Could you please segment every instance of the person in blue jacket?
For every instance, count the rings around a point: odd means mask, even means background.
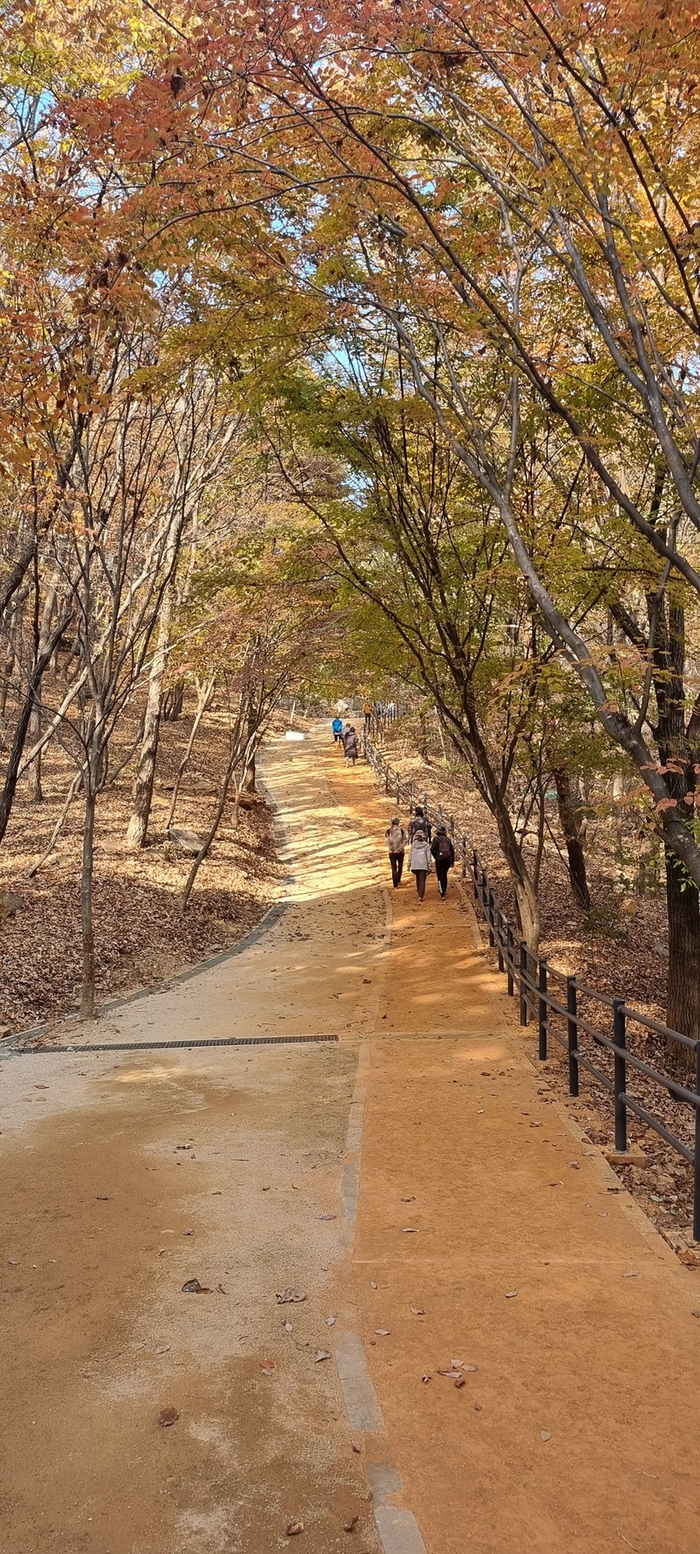
[[[335,744],[342,742],[341,738],[343,727],[342,719],[336,715],[332,721],[332,731]]]

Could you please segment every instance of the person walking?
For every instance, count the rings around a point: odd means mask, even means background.
[[[342,719],[336,715],[332,721],[332,731],[335,744],[342,742],[342,736],[343,726]]]
[[[423,830],[416,830],[411,843],[409,859],[409,868],[415,875],[418,898],[422,902],[424,898],[427,877],[431,866],[431,857],[430,848],[426,834]]]
[[[453,843],[447,832],[445,825],[439,825],[430,850],[435,863],[440,898],[445,898],[447,890],[447,878],[449,870],[455,865],[455,853]]]
[[[401,882],[404,862],[406,842],[406,835],[398,816],[392,819],[391,824],[385,834],[392,873],[392,883],[394,888],[398,888]]]
[[[412,841],[418,831],[423,831],[429,843],[431,840],[432,829],[430,823],[426,820],[422,806],[416,806],[413,818],[409,821],[408,834],[409,840]]]
[[[345,754],[345,764],[354,766],[357,760],[359,752],[357,734],[353,726],[348,725],[344,730],[342,736],[342,741]]]
[[[364,725],[365,732],[369,732],[373,709],[373,703],[368,699],[366,699],[363,705]]]

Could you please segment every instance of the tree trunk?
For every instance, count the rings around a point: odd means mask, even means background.
[[[539,945],[540,927],[540,914],[537,893],[526,871],[521,869],[518,876],[511,868],[512,873],[522,937],[532,953],[536,954]]]
[[[14,666],[14,657],[7,657],[3,663],[0,672],[0,718],[4,719],[5,715],[7,698],[12,674]]]
[[[210,705],[216,682],[213,676],[209,681],[199,688],[197,708],[186,750],[178,768],[169,812],[165,828],[167,833],[173,823],[182,777],[189,763],[196,735],[204,714]]]
[[[41,653],[33,670],[26,695],[23,699],[16,725],[12,744],[5,771],[5,780],[0,796],[0,843],[4,837],[9,821],[31,714],[39,694],[42,677],[58,639],[72,617],[68,616],[56,629],[53,637],[45,650]]]
[[[700,1009],[698,1005],[698,990],[700,986],[700,901],[697,887],[685,874],[676,857],[667,846],[665,854],[669,942],[667,1000],[667,1025],[694,1040],[700,1039]],[[669,1043],[673,1056],[681,1062],[684,1068],[694,1067],[693,1055],[679,1043]]]
[[[257,750],[256,727],[252,719],[248,726],[247,748],[248,753],[243,776],[239,790],[238,798],[241,792],[252,793],[256,792],[256,756]]]
[[[95,1005],[95,970],[93,904],[93,881],[94,831],[96,800],[94,773],[88,759],[85,777],[86,789],[82,860],[81,893],[82,977],[80,1019],[94,1019]]]
[[[162,715],[164,721],[176,721],[181,717],[183,706],[185,685],[184,680],[180,679],[168,690],[164,699]]]
[[[168,587],[163,599],[157,643],[151,668],[139,765],[133,789],[132,810],[126,833],[126,845],[133,848],[143,847],[146,839],[151,807],[160,729],[163,674],[166,666],[170,632],[171,608],[171,591]]]
[[[557,796],[559,819],[567,850],[569,874],[572,892],[579,905],[586,911],[590,910],[590,895],[587,880],[585,855],[581,838],[580,819],[571,789],[571,779],[567,772],[559,770],[554,773]]]
[[[208,853],[215,837],[223,814],[231,780],[240,748],[236,745],[232,750],[224,777],[219,801],[215,815],[203,845],[193,863],[183,893],[181,908],[183,914],[186,909],[197,874],[201,865]]]
[[[40,749],[28,770],[28,799],[30,803],[39,803],[43,802],[42,777],[42,753]],[[28,735],[31,746],[41,738],[41,727],[42,721],[40,704],[35,703],[32,709],[29,722]]]

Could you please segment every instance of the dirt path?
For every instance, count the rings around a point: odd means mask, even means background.
[[[562,1554],[691,1554],[697,1543],[692,1443],[698,1423],[696,1286],[634,1206],[595,1150],[582,1142],[523,1056],[501,992],[474,947],[473,923],[456,896],[418,906],[411,883],[387,899],[384,860],[373,842],[391,818],[366,771],[347,772],[315,736],[300,746],[276,742],[266,754],[266,777],[286,828],[289,901],[239,953],[168,989],[112,1011],[88,1034],[99,1044],[134,1043],[136,1050],[11,1056],[2,1065],[0,1257],[5,1348],[0,1436],[2,1545],[26,1554],[270,1554],[279,1548],[395,1554]],[[270,1037],[339,1037],[312,1044],[151,1050],[152,1042]],[[455,1358],[477,1367],[461,1389],[437,1373]],[[275,1294],[291,1287],[306,1292],[302,1303],[278,1305]],[[173,1427],[159,1427],[158,1414],[170,1406],[180,1414]],[[306,1529],[289,1543],[285,1528],[299,1519]],[[193,1277],[211,1293],[182,1292]]]
[[[361,1187],[353,1263],[355,1307],[388,1437],[370,1442],[370,1455],[397,1468],[430,1554],[502,1554],[517,1548],[532,1554],[626,1554],[690,1554],[698,1545],[698,1497],[691,1443],[700,1423],[700,1288],[627,1194],[600,1154],[581,1134],[524,1055],[512,1005],[476,950],[477,926],[456,889],[441,903],[433,877],[420,907],[412,884],[394,893],[392,943],[385,988],[387,1039],[372,1042],[364,1121]],[[347,773],[330,762],[334,791],[379,836],[392,816],[368,772]],[[439,1374],[455,1358],[475,1367],[461,1389]]]

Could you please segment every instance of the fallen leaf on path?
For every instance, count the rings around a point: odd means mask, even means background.
[[[462,1368],[465,1372],[472,1373],[478,1373],[478,1366],[474,1364],[468,1363],[462,1363]]]
[[[159,1412],[158,1419],[158,1423],[160,1427],[168,1427],[174,1425],[179,1418],[179,1411],[174,1407],[166,1407]]]
[[[33,1087],[39,1090],[46,1090],[49,1088],[47,1085],[38,1083]]]
[[[110,1201],[108,1195],[96,1195],[96,1201]]]
[[[540,1438],[542,1442],[548,1442],[551,1438],[551,1432],[545,1431],[540,1431]]]
[[[8,1259],[8,1262],[10,1266],[18,1266],[19,1264],[19,1260],[13,1259]]]
[[[275,1362],[271,1360],[265,1360],[260,1363],[260,1369],[266,1374],[271,1374],[275,1369]]]
[[[416,1227],[404,1227],[403,1233],[410,1234],[419,1233]]]
[[[288,1287],[282,1292],[276,1292],[276,1299],[278,1304],[293,1303],[299,1303],[305,1301],[307,1297],[305,1292],[293,1287]]]
[[[324,1349],[320,1349],[316,1352],[315,1359],[316,1363],[327,1360],[331,1358],[330,1352]]]
[[[337,1216],[333,1213],[321,1214],[323,1215],[318,1216],[319,1220],[324,1221],[330,1221],[335,1220]]]
[[[459,1389],[466,1385],[465,1377],[460,1374],[455,1378],[454,1383],[455,1388]]]
[[[383,1329],[375,1329],[374,1331],[377,1336],[390,1336],[391,1330]]]
[[[559,1180],[549,1182],[550,1187],[555,1187],[559,1185],[564,1185],[564,1183],[561,1179],[557,1179]]]
[[[376,1281],[372,1280],[370,1280],[370,1287],[376,1290],[378,1286],[377,1285]]]
[[[192,1229],[186,1229],[182,1231],[182,1235],[185,1236],[192,1236],[194,1233]]]
[[[479,1403],[475,1403],[474,1406],[474,1411],[478,1412],[482,1411],[483,1406]]]
[[[690,1248],[686,1248],[680,1255],[680,1260],[683,1265],[690,1268],[696,1268],[699,1264],[699,1260],[696,1252]]]
[[[170,1350],[170,1345],[158,1347],[155,1351],[155,1355],[159,1356],[164,1354]]]
[[[402,1198],[401,1201],[407,1203],[415,1201],[415,1194],[410,1196]]]
[[[428,1383],[432,1380],[431,1374],[427,1373],[422,1375],[421,1379],[424,1384]]]
[[[437,1373],[447,1378],[456,1380],[461,1374],[459,1369],[452,1368],[450,1369],[439,1369]]]
[[[267,1192],[271,1190],[269,1185],[263,1185],[262,1190],[263,1192]]]
[[[359,1521],[359,1515],[354,1515],[351,1519],[344,1524],[344,1531],[347,1533],[352,1533],[355,1529]]]
[[[576,1170],[580,1170],[580,1165],[578,1161],[570,1161],[571,1168]]]
[[[304,1532],[305,1524],[301,1521],[293,1521],[288,1523],[286,1529],[286,1535],[289,1537],[295,1536]]]
[[[336,1324],[337,1318],[337,1314],[332,1314],[327,1317],[326,1321],[326,1325],[331,1327]]]
[[[506,1291],[505,1298],[509,1299],[517,1297],[518,1293],[518,1289],[515,1289],[507,1292]]]
[[[638,1270],[632,1270],[623,1274],[623,1278],[633,1278],[638,1276]]]
[[[362,1449],[360,1445],[353,1443],[352,1448],[353,1452],[357,1454],[361,1454]]]
[[[225,1295],[227,1294],[227,1292],[221,1283],[218,1283],[216,1289],[217,1287],[217,1292],[221,1293]]]
[[[198,1279],[194,1278],[185,1282],[182,1287],[182,1292],[193,1293],[212,1293],[211,1289],[201,1285]]]
[[[421,1316],[425,1314],[425,1308],[415,1308],[412,1306],[408,1307],[412,1313],[417,1316]]]

